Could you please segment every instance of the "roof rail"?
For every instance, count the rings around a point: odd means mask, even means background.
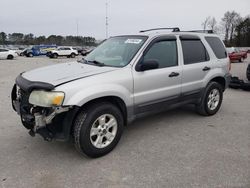
[[[157,28],[145,30],[140,31],[140,33],[151,31],[162,30],[172,30],[174,32],[178,32],[181,30],[177,27],[174,27],[170,28]]]
[[[204,33],[210,33],[210,34],[214,33],[213,30],[191,30],[189,31],[181,31],[184,32],[191,32]]]

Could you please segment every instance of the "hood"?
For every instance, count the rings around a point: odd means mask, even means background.
[[[92,76],[103,73],[115,70],[117,70],[117,68],[111,67],[102,67],[91,65],[75,62],[71,62],[73,63],[65,63],[49,66],[36,69],[29,71],[23,73],[22,76],[26,79],[33,82],[42,82],[51,84],[55,86],[68,82],[86,77]]]

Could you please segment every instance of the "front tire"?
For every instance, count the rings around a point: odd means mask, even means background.
[[[105,102],[101,103],[90,105],[86,110],[81,111],[76,118],[74,125],[74,135],[75,146],[78,151],[90,157],[95,158],[100,157],[108,153],[113,150],[118,143],[121,137],[123,131],[124,121],[121,111],[117,107],[110,103]]]
[[[14,56],[13,55],[9,55],[8,54],[7,59],[10,60],[14,59]]]
[[[200,103],[196,106],[197,111],[200,115],[209,116],[216,114],[218,111],[220,109],[223,98],[223,90],[222,85],[216,82],[210,82],[207,86],[204,93]]]
[[[73,52],[70,57],[72,58],[76,58],[74,57],[76,56]]]

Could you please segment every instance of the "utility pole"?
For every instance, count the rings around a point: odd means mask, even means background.
[[[107,39],[109,34],[108,33],[108,24],[109,26],[108,21],[108,3],[106,0],[106,39]]]
[[[79,35],[79,29],[78,18],[76,21],[76,32],[78,38]]]

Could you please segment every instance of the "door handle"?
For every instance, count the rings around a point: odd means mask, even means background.
[[[175,72],[171,72],[173,73],[169,74],[169,77],[175,77],[179,76],[179,73]]]
[[[211,68],[206,66],[201,70],[206,71],[207,71],[211,70]]]

